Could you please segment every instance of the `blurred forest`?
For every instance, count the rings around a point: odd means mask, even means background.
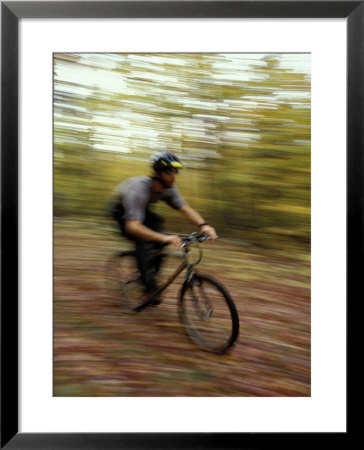
[[[54,396],[309,396],[311,391],[310,211],[310,146],[311,88],[310,54],[83,54],[54,54],[54,348]],[[239,311],[240,335],[231,352],[223,357],[202,352],[189,342],[176,314],[176,300],[182,279],[165,292],[163,304],[132,316],[123,313],[122,304],[105,286],[105,264],[111,252],[124,245],[106,209],[113,188],[128,176],[151,174],[150,155],[159,150],[172,150],[182,159],[184,167],[176,182],[184,198],[215,227],[221,240],[206,244],[201,269],[218,278],[229,290]],[[154,207],[166,217],[168,231],[185,233],[195,229],[175,211],[161,203]],[[164,264],[162,277],[175,267],[172,259]]]
[[[168,150],[175,152],[183,160],[184,168],[178,179],[178,186],[186,201],[216,227],[220,237],[231,237],[266,246],[296,248],[310,252],[310,161],[311,105],[310,54],[95,54],[54,54],[54,216],[59,217],[91,217],[94,221],[105,220],[107,198],[119,182],[132,175],[150,175],[150,157],[155,151]],[[166,215],[169,231],[186,232],[191,229],[176,212],[159,203],[156,209]]]

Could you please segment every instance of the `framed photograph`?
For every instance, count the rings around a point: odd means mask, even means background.
[[[335,439],[348,438],[347,345],[348,303],[357,287],[362,268],[362,184],[363,2],[188,1],[38,2],[1,2],[2,80],[2,172],[1,446],[7,448],[232,448],[259,447],[272,439],[283,442],[335,434]]]

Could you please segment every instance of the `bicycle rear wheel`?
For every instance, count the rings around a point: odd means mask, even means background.
[[[107,262],[106,276],[107,280],[107,288],[114,301],[119,305],[131,311],[142,303],[143,291],[140,274],[138,269],[136,255],[134,250],[128,250],[114,253]]]
[[[180,316],[190,339],[202,349],[211,352],[219,354],[225,353],[235,342],[239,333],[239,319],[237,310],[233,301],[227,290],[217,281],[212,278],[203,275],[195,274],[182,288],[180,296]]]

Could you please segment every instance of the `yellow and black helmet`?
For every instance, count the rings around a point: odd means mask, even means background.
[[[167,152],[158,152],[152,155],[152,163],[153,169],[157,172],[165,171],[173,169],[179,171],[183,166],[178,157],[171,152],[165,151]]]

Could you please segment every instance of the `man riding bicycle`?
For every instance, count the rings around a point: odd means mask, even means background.
[[[167,244],[173,244],[176,248],[180,248],[182,243],[179,235],[167,235],[163,233],[164,218],[150,210],[150,205],[159,201],[165,201],[168,205],[182,213],[191,223],[199,227],[201,232],[205,233],[210,239],[216,239],[217,235],[214,229],[203,219],[201,215],[186,203],[175,186],[176,175],[182,168],[182,164],[176,155],[170,152],[158,152],[152,156],[152,165],[153,173],[151,177],[144,176],[132,177],[121,183],[116,187],[113,194],[114,204],[112,210],[114,218],[118,223],[123,235],[135,243],[138,266],[146,294],[152,297],[156,287],[155,276],[161,266],[161,257],[154,260],[152,268],[148,262],[148,242],[153,242],[157,248]],[[155,304],[160,303],[157,297],[153,299]]]

